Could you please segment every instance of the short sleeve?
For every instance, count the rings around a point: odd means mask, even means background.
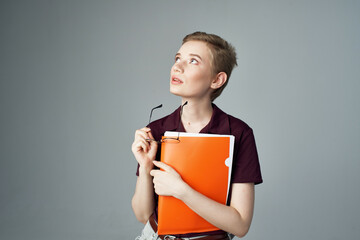
[[[254,135],[252,129],[248,128],[242,133],[239,140],[235,141],[234,156],[233,170],[232,177],[232,183],[248,183],[253,182],[251,183],[259,184],[263,182],[260,167],[258,155]]]

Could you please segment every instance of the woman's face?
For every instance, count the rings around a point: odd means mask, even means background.
[[[211,84],[217,75],[213,73],[212,62],[212,56],[209,47],[203,41],[188,41],[182,45],[175,57],[175,62],[171,69],[170,86],[170,92],[187,99],[202,99],[207,96],[209,99],[212,91]]]

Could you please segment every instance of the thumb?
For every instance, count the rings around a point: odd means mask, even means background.
[[[158,147],[158,143],[155,141],[150,141],[149,144],[150,142],[150,147],[149,152],[152,153],[156,152]]]
[[[170,166],[165,163],[162,163],[164,162],[154,160],[154,162],[153,160],[154,165],[158,167],[166,172],[174,174],[178,174],[175,169],[174,169]]]

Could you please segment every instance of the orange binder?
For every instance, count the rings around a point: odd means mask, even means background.
[[[161,148],[161,161],[174,168],[181,176],[184,181],[197,191],[214,200],[221,203],[226,204],[229,190],[233,155],[234,136],[228,135],[205,134],[178,133],[176,132],[166,132],[164,137],[179,137],[180,142],[176,143],[170,142],[163,142]],[[220,230],[208,222],[193,211],[185,204],[180,200],[173,197],[163,196],[159,196],[158,209],[158,235],[179,234]]]

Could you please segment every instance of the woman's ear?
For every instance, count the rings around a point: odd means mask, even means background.
[[[211,85],[212,90],[213,89],[217,89],[221,87],[226,83],[227,79],[227,74],[224,72],[219,72],[216,76]]]

